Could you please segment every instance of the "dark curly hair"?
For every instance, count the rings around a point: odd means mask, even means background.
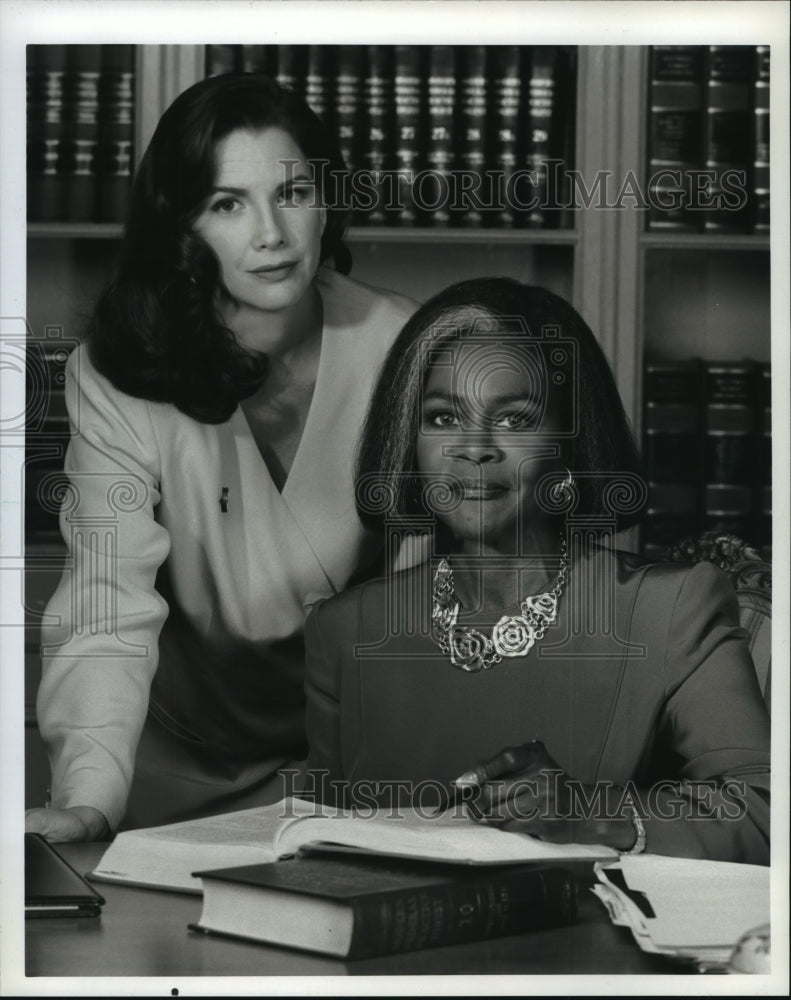
[[[416,447],[419,433],[421,393],[438,347],[450,339],[481,332],[496,345],[506,332],[516,330],[528,353],[545,341],[548,355],[564,341],[576,346],[566,355],[575,361],[566,367],[571,377],[552,378],[550,364],[541,365],[544,397],[566,434],[558,439],[561,461],[574,472],[579,497],[574,515],[594,517],[609,511],[604,501],[609,473],[640,477],[640,458],[609,365],[590,328],[568,302],[545,288],[529,286],[509,278],[480,278],[457,283],[432,297],[408,320],[386,358],[365,422],[357,457],[357,508],[362,522],[375,531],[385,519],[407,520],[427,515],[416,459]],[[637,520],[637,510],[622,514],[618,523],[622,528]],[[442,525],[437,525],[438,537],[442,536]]]
[[[343,240],[348,214],[339,195],[346,167],[336,143],[320,120],[300,97],[263,75],[234,73],[204,79],[183,92],[163,114],[137,172],[115,276],[99,297],[89,330],[89,346],[92,362],[117,388],[135,397],[173,404],[188,416],[205,423],[222,423],[232,415],[240,400],[252,394],[264,381],[267,369],[266,357],[245,351],[217,314],[216,295],[220,282],[220,268],[213,251],[191,229],[213,184],[216,170],[214,155],[217,143],[235,130],[280,127],[291,135],[314,170],[319,195],[328,212],[321,244],[320,261],[334,258],[338,271],[349,272],[352,261]]]

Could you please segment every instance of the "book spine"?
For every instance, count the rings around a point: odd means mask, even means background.
[[[425,221],[431,226],[448,226],[451,221],[450,203],[451,197],[451,175],[455,154],[455,113],[457,86],[456,51],[452,45],[431,45],[429,51],[429,62],[427,88],[427,132],[426,157],[427,179],[420,187],[421,201],[425,210]]]
[[[356,221],[366,225],[384,225],[388,221],[385,174],[390,164],[394,86],[392,62],[392,47],[369,44],[366,48],[366,69],[363,92],[364,96],[364,142],[362,161],[369,181],[359,201],[361,212],[355,216]]]
[[[128,210],[132,174],[135,83],[135,47],[131,45],[104,45],[101,56],[101,75],[99,79],[98,136],[95,159],[96,199],[95,219],[100,222],[123,222]]]
[[[516,873],[499,869],[474,879],[463,879],[424,889],[395,890],[356,898],[353,905],[353,933],[348,959],[361,959],[489,939],[530,930],[567,924],[573,920],[576,912],[576,886],[569,873],[561,869],[536,870]]]
[[[755,76],[753,108],[753,162],[752,195],[753,202],[752,221],[754,232],[768,232],[770,222],[770,46],[755,46]]]
[[[708,46],[707,66],[705,144],[705,167],[711,178],[708,201],[711,205],[704,214],[704,229],[708,231],[740,232],[748,229],[752,131],[751,114],[753,82],[754,46]]]
[[[395,225],[414,226],[419,223],[419,211],[415,201],[413,183],[419,169],[420,153],[423,145],[422,122],[423,100],[423,79],[420,48],[416,46],[394,46],[394,90],[395,136],[394,167],[396,174],[397,210],[390,214],[390,219]]]
[[[699,533],[698,510],[699,479],[700,371],[697,362],[650,363],[646,366],[644,380],[644,463],[648,485],[648,501],[642,525],[642,548],[645,556],[662,559],[668,548]]]
[[[29,45],[27,54],[27,219],[33,222],[56,221],[60,219],[61,202],[58,163],[62,129],[63,103],[63,85],[66,62],[66,45]]]
[[[511,205],[513,200],[509,194],[518,165],[518,143],[521,100],[521,50],[519,46],[497,46],[490,49],[490,66],[492,113],[492,129],[490,147],[490,159],[501,174],[501,182],[495,195],[497,208],[492,214],[491,225],[507,228],[514,226],[515,220]]]
[[[334,124],[331,120],[331,115],[334,109],[334,103],[332,99],[332,86],[334,69],[332,59],[332,49],[324,45],[309,45],[306,51],[305,100],[318,117],[329,127],[334,130]]]
[[[487,74],[487,48],[483,46],[466,46],[461,49],[460,56],[459,146],[459,165],[462,176],[469,178],[464,184],[464,190],[470,189],[469,203],[458,206],[458,222],[465,227],[482,227],[485,223],[484,206],[491,204],[491,194],[486,176],[487,156],[488,81]]]
[[[754,534],[753,500],[756,477],[756,379],[754,366],[749,363],[712,363],[705,364],[704,379],[705,419],[703,470],[704,478],[703,501],[703,530],[732,532],[748,542]]]
[[[240,46],[234,45],[223,45],[213,44],[206,46],[205,61],[205,76],[210,77],[238,71],[240,67],[239,59],[240,51]]]
[[[702,137],[702,119],[704,48],[700,46],[658,46],[651,46],[648,121],[648,155],[647,184],[650,207],[648,217],[649,228],[693,231],[699,228],[700,214],[691,207],[691,172],[700,168],[703,160]]]
[[[771,559],[772,534],[772,418],[771,395],[771,365],[767,363],[759,366],[758,383],[759,412],[757,416],[759,431],[759,457],[758,494],[756,506],[758,523],[756,539],[767,559]]]
[[[334,118],[339,149],[348,169],[352,174],[360,165],[359,137],[361,132],[362,93],[363,85],[363,51],[360,45],[345,45],[339,47],[337,55],[334,92],[335,96],[335,111]]]
[[[304,99],[306,95],[306,46],[290,44],[278,45],[277,58],[276,80],[280,85],[293,91]]]
[[[95,196],[96,192],[95,163],[98,135],[99,80],[101,67],[101,45],[75,45],[69,47],[67,53],[67,69],[64,82],[63,121],[63,136],[59,151],[58,172],[63,180],[61,217],[68,222],[95,222]]]
[[[550,204],[550,190],[549,186],[550,166],[549,162],[557,148],[557,134],[558,130],[556,109],[557,81],[559,66],[559,49],[553,46],[535,46],[530,51],[530,67],[525,104],[524,135],[526,146],[523,155],[524,165],[531,174],[531,183],[526,187],[522,184],[523,194],[517,193],[517,207],[521,223],[531,228],[547,228],[549,224],[548,208]]]

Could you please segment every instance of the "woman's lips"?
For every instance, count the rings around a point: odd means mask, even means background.
[[[296,265],[297,261],[290,261],[280,264],[253,269],[248,272],[252,275],[267,280],[277,280],[288,275]]]
[[[465,500],[472,500],[481,501],[492,500],[502,496],[509,491],[506,485],[497,483],[485,484],[478,482],[470,482],[462,481],[460,490]]]

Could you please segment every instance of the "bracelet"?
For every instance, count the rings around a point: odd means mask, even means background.
[[[622,854],[639,854],[644,852],[646,847],[646,834],[644,825],[642,819],[634,805],[628,803],[629,816],[635,832],[635,841],[633,845],[629,850],[619,852]]]

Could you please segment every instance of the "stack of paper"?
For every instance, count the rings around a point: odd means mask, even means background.
[[[607,908],[614,924],[628,927],[643,950],[695,961],[708,968],[727,967],[735,946],[743,934],[769,922],[770,904],[769,868],[759,866],[647,855],[622,856],[616,863],[604,862],[595,865],[599,883],[592,888]]]

